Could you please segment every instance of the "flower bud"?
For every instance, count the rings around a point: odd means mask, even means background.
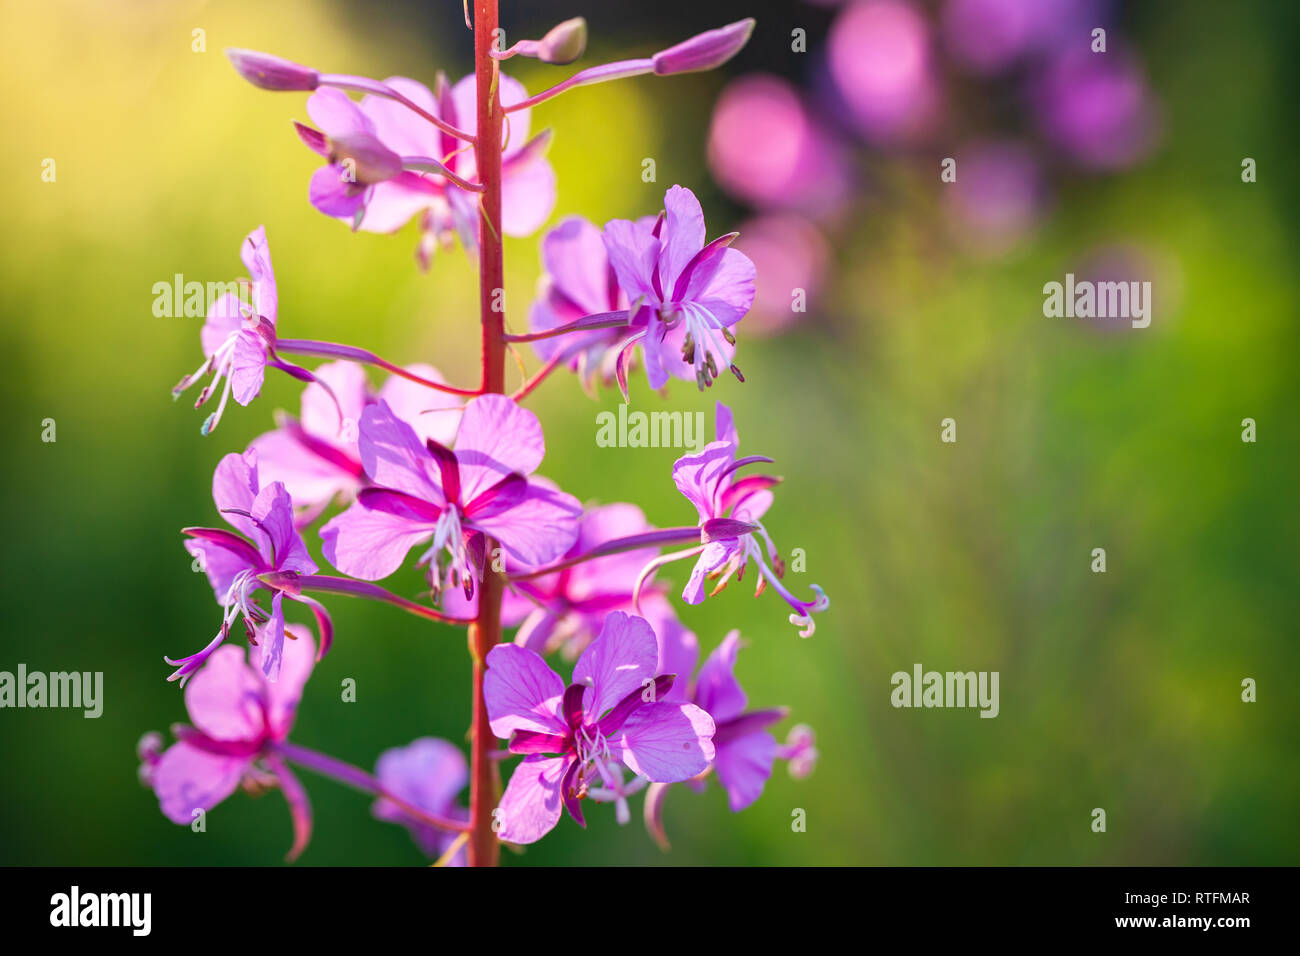
[[[313,91],[319,86],[319,75],[318,71],[282,58],[261,52],[234,48],[226,49],[226,54],[236,70],[243,78],[259,88],[274,91]]]
[[[536,55],[539,60],[550,64],[561,65],[572,63],[582,56],[585,51],[587,42],[587,24],[583,17],[576,17],[558,24],[545,34],[538,43]]]
[[[747,18],[724,27],[699,34],[653,56],[653,72],[658,75],[668,75],[701,71],[713,69],[727,62],[747,43],[755,25],[754,18]]]

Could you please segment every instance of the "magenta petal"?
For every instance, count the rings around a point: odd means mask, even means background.
[[[609,739],[609,745],[633,772],[647,777],[653,782],[675,782],[689,779],[706,769],[715,756],[715,749],[711,739],[715,729],[714,721],[704,710],[691,704],[667,701],[643,705],[629,716],[618,733]]]
[[[701,287],[695,280],[701,276],[693,276],[688,285],[686,297],[705,309],[723,326],[731,326],[741,319],[749,310],[755,297],[757,272],[753,262],[739,250],[729,248],[722,252],[719,262],[708,272],[707,283]]]
[[[230,372],[231,393],[237,403],[246,407],[259,393],[264,380],[267,360],[267,349],[262,337],[256,330],[244,328],[236,336]]]
[[[264,543],[263,554],[269,564],[273,556],[275,569],[311,574],[318,570],[295,526],[292,500],[281,482],[272,482],[262,489],[253,503],[251,514],[259,532],[258,539]]]
[[[564,554],[576,539],[583,509],[576,498],[545,486],[536,481],[528,481],[522,497],[505,510],[491,508],[485,513],[471,517],[473,526],[496,539],[507,554],[524,565],[536,567],[550,563]]]
[[[189,681],[185,690],[185,703],[192,722],[204,734],[216,741],[258,741],[266,731],[263,709],[263,684],[256,671],[246,664],[243,651],[231,645],[225,645],[213,651],[204,665]]]
[[[308,114],[314,123],[329,137],[334,137],[359,132],[374,134],[375,130],[373,124],[356,103],[340,90],[333,88],[325,88],[316,91],[307,101],[306,105]]]
[[[489,394],[475,398],[466,405],[455,441],[455,453],[459,463],[462,486],[462,500],[471,501],[488,488],[514,472],[530,476],[543,460],[545,447],[542,429],[535,414],[502,395]]]
[[[248,538],[256,540],[257,536],[256,524],[248,517],[260,488],[258,481],[257,460],[255,454],[247,452],[242,455],[231,453],[222,458],[214,472],[213,479],[213,499],[217,509],[229,524]]]
[[[582,314],[592,314],[606,311],[611,305],[609,299],[608,258],[601,232],[594,224],[579,216],[569,216],[562,220],[543,237],[541,245],[542,260],[545,269],[560,292],[581,310]]]
[[[163,814],[174,823],[187,825],[193,822],[195,810],[209,811],[232,793],[238,785],[249,762],[248,758],[210,753],[186,743],[177,743],[163,752],[151,771],[150,782],[159,800]]]
[[[248,234],[241,246],[241,259],[252,281],[253,287],[253,306],[258,316],[266,319],[274,326],[278,309],[278,299],[276,283],[264,226],[259,226]]]
[[[325,215],[346,220],[352,220],[365,204],[367,187],[358,183],[344,181],[344,171],[341,166],[332,164],[321,167],[314,173],[309,182],[309,200],[312,206]]]
[[[718,503],[718,494],[720,487],[725,488],[726,474],[734,458],[735,445],[727,442],[714,441],[705,446],[700,452],[683,456],[674,463],[672,471],[674,483],[680,492],[696,507],[700,522],[719,516]]]
[[[290,811],[293,829],[293,842],[285,860],[293,862],[305,849],[310,839],[312,828],[312,817],[309,799],[305,790],[297,778],[280,758],[268,755],[267,761],[276,776]]]
[[[262,673],[270,683],[278,682],[285,643],[285,624],[282,606],[284,593],[276,590],[273,597],[269,619],[257,628],[257,638],[259,645],[257,658]]]
[[[397,490],[441,507],[446,503],[437,480],[438,471],[425,444],[410,425],[398,418],[389,406],[381,400],[367,407],[361,415],[359,450],[365,473],[379,486]]]
[[[732,630],[709,656],[697,676],[694,698],[695,703],[706,710],[718,723],[740,716],[746,706],[747,698],[734,674],[737,655],[741,643],[739,630]]]
[[[587,722],[594,723],[630,693],[642,689],[645,681],[654,679],[658,657],[658,645],[654,632],[644,619],[618,611],[607,614],[601,633],[584,651],[574,667],[572,683],[587,686],[584,705]]]
[[[191,539],[184,542],[184,547],[198,562],[212,586],[218,604],[228,606],[230,600],[229,591],[237,575],[242,571],[263,567],[262,557],[254,547],[241,537],[219,529],[189,528],[183,530]]]
[[[328,522],[320,531],[325,558],[338,570],[348,575],[370,581],[381,579],[395,572],[402,564],[411,548],[431,537],[436,523],[415,521],[380,510],[372,510],[357,502]]]
[[[605,225],[603,237],[610,265],[614,270],[619,284],[631,303],[635,304],[640,299],[657,304],[660,298],[654,289],[652,277],[659,260],[661,245],[648,224],[624,220],[613,220]]]
[[[704,247],[706,234],[703,212],[697,199],[692,191],[675,184],[666,193],[664,203],[666,216],[663,229],[664,247],[659,263],[659,276],[664,294],[670,294],[685,267]]]
[[[486,660],[488,669],[484,679],[484,697],[492,731],[498,738],[507,739],[517,729],[564,736],[568,729],[560,714],[560,706],[565,690],[564,682],[544,661],[538,654],[513,644],[500,644],[490,650]]]
[[[514,237],[524,237],[530,235],[542,226],[553,211],[557,195],[557,181],[554,169],[546,157],[538,156],[509,164],[503,171],[502,196],[502,233]]]
[[[305,685],[313,670],[316,660],[316,647],[309,630],[301,625],[288,624],[284,626],[283,648],[277,681],[267,685],[264,691],[269,734],[275,739],[282,740],[286,738],[293,724]],[[250,651],[250,659],[254,667],[262,667],[265,645],[260,645]]]
[[[542,838],[556,825],[562,813],[561,782],[572,758],[534,755],[524,759],[516,768],[501,799],[498,809],[498,818],[502,823],[497,835],[502,841],[515,844],[530,844]]]
[[[692,605],[698,605],[704,601],[704,583],[709,574],[721,567],[739,551],[738,539],[729,539],[710,543],[704,547],[698,558],[691,575],[682,593],[683,600]]]
[[[720,783],[727,792],[730,809],[734,812],[742,810],[754,802],[761,794],[767,780],[770,776],[778,743],[770,733],[762,731],[737,738],[717,747],[715,766]]]

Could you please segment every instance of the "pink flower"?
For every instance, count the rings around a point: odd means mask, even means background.
[[[419,437],[448,443],[454,435],[461,401],[451,396],[434,392],[398,375],[390,376],[376,395],[370,387],[364,369],[352,361],[337,361],[324,364],[315,370],[317,381],[308,385],[302,393],[300,418],[281,416],[278,429],[259,436],[249,447],[255,452],[262,481],[282,481],[299,510],[297,525],[310,524],[338,495],[350,500],[367,482],[357,445],[359,422],[364,408],[380,399],[411,425]],[[417,364],[406,367],[410,372],[438,383],[444,379],[432,366]]]
[[[222,379],[227,381],[217,408],[204,422],[202,429],[205,436],[216,427],[232,394],[238,404],[246,406],[259,394],[268,363],[296,374],[303,371],[274,359],[278,299],[276,283],[264,227],[259,226],[248,235],[241,246],[241,259],[251,279],[250,302],[246,304],[235,293],[226,293],[210,305],[200,337],[205,359],[196,371],[183,378],[173,390],[173,399],[210,372],[213,380],[202,389],[194,407],[201,407],[215,392]]]
[[[261,581],[260,575],[285,571],[313,574],[317,569],[294,525],[292,500],[281,482],[260,485],[255,452],[241,455],[231,453],[222,459],[213,475],[213,497],[218,510],[239,535],[220,529],[191,527],[182,530],[190,538],[184,545],[207,576],[219,605],[227,609],[215,638],[201,651],[186,658],[165,660],[179,669],[168,679],[186,681],[227,638],[231,624],[242,615],[251,643],[262,645],[260,658],[267,680],[278,681],[286,631],[281,601],[286,593]],[[290,598],[310,606],[321,628],[321,654],[327,652],[332,631],[327,613],[315,600],[293,593]],[[269,613],[258,605],[252,595],[261,588],[275,591]]]
[[[485,537],[497,539],[507,556],[527,566],[540,566],[562,555],[575,539],[582,510],[579,501],[530,476],[542,462],[545,447],[541,427],[535,415],[502,395],[484,395],[470,401],[465,407],[452,450],[431,439],[424,441],[382,400],[366,408],[361,414],[359,448],[363,467],[373,486],[360,491],[353,506],[327,523],[321,532],[326,558],[347,575],[373,581],[395,572],[411,548],[432,538],[432,545],[420,561],[431,565],[434,587],[459,583],[469,596],[483,572]]]
[[[673,465],[673,477],[679,491],[698,509],[702,548],[682,597],[688,604],[697,605],[705,600],[704,580],[719,580],[711,593],[717,593],[734,574],[739,581],[751,560],[758,568],[758,592],[770,584],[795,612],[788,619],[801,628],[800,635],[809,638],[816,629],[811,614],[827,609],[829,601],[821,588],[813,584],[814,601],[800,601],[781,582],[784,566],[760,520],[774,501],[771,490],[780,480],[763,474],[737,478],[738,470],[753,463],[773,461],[763,455],[737,459],[738,437],[729,407],[717,403],[716,438],[698,453],[681,457]]]
[[[519,844],[536,842],[556,825],[564,807],[581,826],[586,824],[579,802],[593,784],[622,791],[621,765],[649,781],[672,782],[687,779],[705,770],[714,756],[714,723],[707,713],[692,704],[661,699],[672,685],[673,677],[657,674],[659,651],[655,635],[647,621],[615,611],[608,616],[602,632],[577,661],[569,686],[536,653],[509,643],[495,646],[488,655],[484,695],[493,734],[510,740],[510,752],[527,755],[514,772],[499,805],[500,839]]]
[[[313,669],[316,651],[307,629],[289,624],[289,639],[280,668],[280,678],[275,684],[266,679],[265,648],[254,646],[249,653],[254,666],[245,663],[244,653],[231,645],[218,649],[185,689],[185,705],[194,727],[179,725],[173,729],[179,741],[159,755],[152,746],[142,748],[142,777],[154,789],[164,815],[175,824],[189,825],[197,811],[209,811],[232,793],[241,783],[254,790],[277,784],[286,796],[293,822],[294,842],[287,858],[295,859],[307,845],[311,830],[311,810],[305,791],[277,753],[276,745],[284,741],[292,727],[303,688]]]
[[[443,818],[463,821],[468,820],[468,812],[456,804],[456,797],[468,782],[468,766],[461,750],[445,740],[424,736],[406,746],[386,750],[379,757],[376,766],[376,776],[383,790],[419,809]],[[381,797],[372,804],[372,813],[377,819],[404,825],[424,853],[432,859],[441,858],[455,839],[455,834],[429,825],[414,818],[391,800]],[[449,863],[458,866],[466,865],[463,848]]]
[[[739,378],[739,372],[731,362],[734,338],[730,330],[747,312],[754,297],[755,266],[745,255],[728,247],[737,234],[728,234],[705,244],[705,224],[701,206],[692,191],[675,185],[665,195],[665,216],[653,224],[616,219],[605,226],[604,239],[610,262],[620,286],[634,308],[633,322],[645,328],[639,335],[650,386],[657,389],[665,385],[670,375],[696,382],[702,390],[728,365]]]
[[[422,238],[418,257],[426,269],[436,244],[448,245],[457,234],[468,251],[476,250],[479,215],[477,195],[451,184],[444,175],[407,168],[373,182],[344,184],[343,201],[333,205],[338,177],[318,171],[326,204],[317,203],[315,176],[313,180],[313,205],[330,215],[348,220],[364,231],[387,233],[399,229],[420,214]],[[335,89],[322,89],[308,100],[309,111],[318,125],[337,115],[338,128],[371,136],[404,161],[437,160],[461,178],[471,181],[475,178],[474,154],[463,142],[445,134],[410,109],[388,97],[370,94],[355,103]],[[509,114],[502,163],[502,233],[512,236],[526,236],[538,229],[550,214],[556,198],[555,172],[545,157],[549,130],[529,139],[530,109]],[[442,80],[436,95],[416,80],[393,76],[382,82],[429,113],[472,135],[476,130],[475,79],[471,74],[449,88]],[[501,74],[500,97],[504,107],[528,98],[521,83]],[[310,147],[326,156],[331,155],[325,143],[304,137]],[[313,111],[313,101],[330,94],[324,101]]]

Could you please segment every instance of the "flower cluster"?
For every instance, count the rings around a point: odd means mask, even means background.
[[[816,759],[809,730],[797,727],[783,747],[768,730],[787,710],[750,710],[733,673],[740,635],[729,634],[692,680],[700,648],[656,575],[672,561],[697,559],[681,597],[691,606],[751,569],[759,591],[770,585],[787,603],[803,637],[829,602],[814,584],[812,600],[799,600],[782,582],[784,566],[761,520],[773,503],[777,478],[740,473],[766,457],[740,457],[730,409],[718,402],[716,441],[674,463],[671,480],[698,512],[694,524],[655,529],[630,502],[587,506],[540,474],[546,448],[541,421],[520,403],[552,370],[572,368],[584,385],[617,379],[624,392],[636,350],[652,389],[676,377],[708,388],[734,362],[735,332],[754,299],[755,265],[731,247],[735,232],[708,241],[702,208],[691,190],[674,185],[657,214],[598,227],[572,216],[541,240],[544,277],[524,334],[510,335],[499,312],[481,316],[484,362],[480,387],[453,387],[433,365],[393,363],[360,346],[277,337],[277,286],[265,230],[256,228],[240,250],[250,281],[212,306],[200,335],[205,361],[176,391],[207,377],[198,405],[225,387],[203,434],[215,429],[230,396],[246,407],[258,396],[268,366],[305,382],[298,417],[278,413],[275,427],[216,465],[212,498],[229,528],[186,528],[186,548],[211,584],[223,617],[216,635],[199,652],[173,660],[193,726],[179,726],[169,749],[155,733],[141,740],[142,779],[155,790],[166,818],[187,824],[238,788],[283,790],[294,822],[293,858],[310,836],[310,805],[290,763],[374,795],[374,817],[405,826],[424,853],[447,865],[492,863],[498,842],[535,843],[567,815],[585,827],[584,801],[614,804],[618,822],[630,819],[629,798],[644,790],[647,828],[663,844],[663,789],[681,781],[697,788],[715,773],[736,812],[756,800],[779,757],[802,776]],[[540,39],[496,49],[496,2],[478,0],[476,73],[455,84],[332,74],[244,49],[228,53],[239,74],[263,89],[311,93],[296,134],[326,161],[311,177],[307,198],[317,210],[356,229],[386,233],[419,219],[418,264],[428,270],[434,249],[460,240],[486,282],[499,273],[502,235],[529,236],[550,218],[556,198],[554,171],[544,156],[550,131],[528,136],[531,110],[573,87],[646,73],[662,76],[717,67],[746,45],[753,20],[710,31],[647,58],[589,67],[535,96],[499,71],[498,62],[518,55],[567,64],[584,51],[586,22],[566,21]],[[315,595],[361,597],[470,631],[475,719],[469,760],[450,742],[429,736],[382,753],[372,773],[288,740],[307,678],[335,641],[330,614]],[[544,364],[535,376],[507,395],[502,358],[510,342],[532,342]],[[376,584],[410,563],[424,571],[429,590],[409,599]],[[306,543],[319,518],[320,554],[339,574],[322,574]],[[317,634],[284,616],[296,603],[312,614]],[[545,660],[554,653],[574,662],[568,683]],[[498,796],[496,763],[521,755]],[[249,654],[228,641],[234,622],[243,621]],[[284,361],[286,354],[326,360],[312,370]],[[367,368],[387,373],[376,388]]]

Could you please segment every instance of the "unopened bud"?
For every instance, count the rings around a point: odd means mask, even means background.
[[[226,49],[227,56],[238,73],[245,79],[259,88],[274,91],[315,91],[319,84],[319,72],[310,68],[285,59],[261,52],[234,48]]]
[[[654,73],[658,75],[668,75],[709,70],[720,66],[729,60],[746,45],[755,25],[754,18],[748,18],[723,27],[702,33],[654,55],[652,59]]]

